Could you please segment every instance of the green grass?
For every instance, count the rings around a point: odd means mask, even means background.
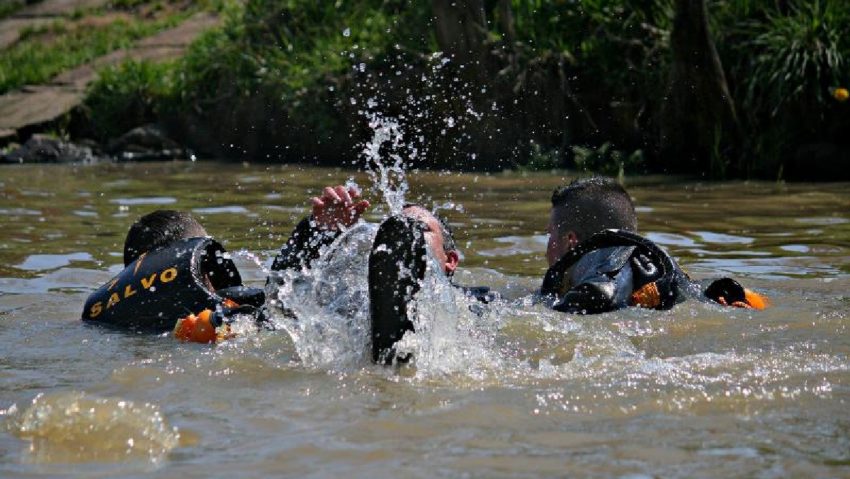
[[[118,49],[130,47],[138,40],[179,23],[187,17],[188,13],[182,12],[174,15],[154,21],[120,20],[104,26],[92,28],[73,28],[66,21],[60,20],[45,29],[27,31],[21,40],[6,50],[0,52],[0,94],[30,84],[42,84],[64,71],[80,65]]]
[[[225,25],[203,35],[180,61],[162,68],[134,64],[110,71],[91,93],[92,118],[103,133],[127,120],[154,121],[158,115],[185,115],[191,122],[213,117],[222,131],[236,131],[245,117],[263,126],[248,114],[262,104],[280,126],[257,135],[269,141],[316,149],[300,136],[282,137],[289,131],[305,132],[325,143],[343,143],[357,134],[350,106],[371,96],[382,98],[389,113],[406,112],[403,97],[370,90],[396,84],[394,65],[407,67],[396,92],[409,87],[414,96],[431,98],[421,121],[423,136],[435,137],[430,118],[440,118],[457,92],[430,77],[434,92],[413,80],[432,73],[425,59],[437,49],[430,2],[404,2],[400,0],[323,1],[309,0],[210,0],[198,8],[224,11]],[[613,174],[635,171],[659,171],[657,126],[666,95],[671,60],[669,38],[674,0],[511,0],[516,42],[508,43],[497,21],[488,24],[488,44],[502,59],[485,94],[487,102],[530,111],[516,123],[521,152],[513,164],[521,169],[547,169],[564,166]],[[847,107],[829,96],[829,87],[850,85],[850,11],[843,0],[710,0],[710,25],[743,129],[742,155],[748,158],[742,171],[725,169],[730,160],[715,145],[712,166],[717,175],[738,174],[776,178],[776,172],[801,143],[846,143]],[[116,3],[124,10],[150,9],[155,2],[126,0]],[[539,93],[556,107],[537,113],[530,98]],[[133,112],[122,119],[121,111]],[[569,124],[561,118],[571,114]],[[359,74],[353,67],[362,64]]]
[[[3,0],[0,4],[0,19],[4,18],[11,15],[22,8],[28,4],[38,3],[38,1],[12,0]]]
[[[100,139],[113,138],[139,125],[157,120],[169,108],[175,104],[177,78],[176,61],[159,63],[147,62],[127,61],[121,64],[101,70],[97,81],[89,87],[85,104],[89,113],[92,129]]]

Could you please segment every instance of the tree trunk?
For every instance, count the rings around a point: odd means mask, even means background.
[[[485,42],[487,37],[486,14],[483,0],[432,0],[432,8],[434,16],[436,38],[441,50],[454,61],[473,71],[482,77],[486,67],[487,53]]]
[[[499,0],[499,1],[496,7],[496,15],[500,30],[503,32],[506,43],[512,47],[516,41],[516,36],[515,23],[511,4],[511,0]]]
[[[707,10],[705,0],[676,0],[674,22],[670,40],[672,53],[672,61],[667,98],[662,108],[660,131],[661,160],[665,167],[674,171],[697,172],[714,176],[724,176],[730,173],[742,173],[737,171],[741,141],[740,126],[729,91],[721,63],[709,30]]]

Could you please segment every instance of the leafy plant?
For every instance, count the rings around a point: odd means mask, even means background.
[[[545,149],[539,143],[531,141],[531,150],[527,162],[516,164],[517,168],[522,171],[541,171],[557,169],[563,167],[563,161],[561,152],[556,149]]]
[[[627,172],[634,172],[645,166],[644,153],[640,150],[636,150],[631,153],[616,149],[613,146],[610,142],[606,142],[598,147],[573,146],[572,150],[576,167],[580,170],[588,172],[601,173],[610,176],[616,176],[621,177]]]
[[[745,102],[752,108],[766,108],[773,118],[787,106],[812,101],[822,106],[826,104],[828,97],[828,86],[836,85],[848,60],[845,56],[847,47],[846,35],[850,32],[850,17],[844,2],[825,0],[792,3],[788,16],[773,12],[769,13],[764,21],[750,22],[745,25],[756,34],[743,46],[755,54],[752,58],[752,70],[746,90]]]
[[[4,18],[14,13],[28,4],[38,3],[36,2],[40,0],[4,0],[0,5],[0,19]]]
[[[738,108],[748,132],[749,170],[763,176],[775,176],[799,145],[808,142],[841,142],[840,133],[836,132],[841,115],[836,110],[837,105],[829,95],[831,87],[844,84],[850,77],[846,72],[850,55],[850,13],[842,0],[794,0],[753,13],[750,18],[736,21],[727,31],[724,52],[732,59],[729,71]],[[751,0],[762,3],[766,0]]]
[[[159,119],[174,103],[176,81],[174,63],[160,63],[128,61],[117,66],[108,68],[101,71],[98,79],[89,89],[85,103],[93,129],[101,139],[109,139],[122,134],[134,127]]]

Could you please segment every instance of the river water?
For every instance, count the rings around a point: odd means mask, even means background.
[[[670,250],[694,278],[730,275],[771,297],[773,308],[757,312],[686,303],[665,312],[631,310],[591,317],[556,314],[521,302],[538,285],[544,269],[545,231],[550,191],[573,177],[562,173],[459,174],[411,172],[409,199],[444,207],[464,253],[458,283],[491,285],[513,302],[473,319],[457,320],[448,309],[433,313],[447,328],[415,367],[389,368],[370,365],[341,338],[246,330],[239,338],[216,346],[181,344],[166,336],[121,333],[83,325],[79,318],[85,296],[120,270],[124,233],[135,218],[156,208],[191,210],[233,254],[247,283],[262,286],[270,259],[323,185],[356,180],[377,207],[366,217],[374,223],[384,212],[365,175],[343,169],[202,163],[6,166],[0,172],[0,477],[30,477],[43,475],[181,477],[353,476],[358,477],[850,477],[850,317],[850,189],[848,184],[709,183],[648,177],[628,179],[627,185],[638,206],[641,231]],[[320,346],[327,354],[319,358],[306,353]]]

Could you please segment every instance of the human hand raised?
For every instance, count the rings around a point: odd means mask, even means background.
[[[360,197],[360,192],[354,187],[339,186],[325,187],[321,196],[311,198],[312,208],[312,217],[316,227],[326,230],[338,230],[339,225],[350,226],[357,222],[361,215],[371,204],[366,200],[355,201]]]

